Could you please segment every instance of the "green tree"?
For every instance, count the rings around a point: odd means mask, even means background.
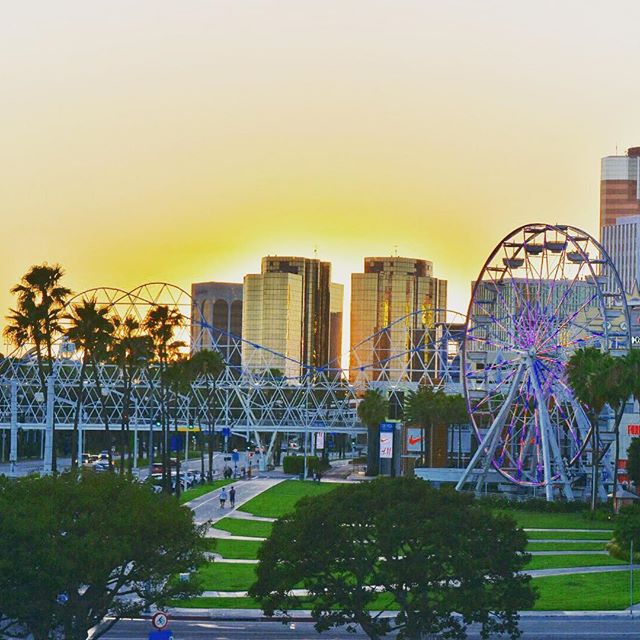
[[[599,416],[609,400],[608,380],[611,356],[593,347],[587,347],[574,352],[567,365],[567,376],[569,384],[577,398],[585,408],[591,427],[592,453],[592,484],[591,507],[594,511],[597,503],[598,473],[600,458]]]
[[[64,271],[60,265],[43,264],[31,266],[18,283],[9,290],[17,297],[17,306],[11,309],[7,317],[8,323],[4,330],[5,335],[17,348],[32,343],[35,353],[41,390],[46,404],[48,394],[47,379],[53,372],[53,344],[56,334],[60,333],[60,321],[62,317],[65,304],[72,291],[60,284]],[[57,473],[56,437],[55,421],[52,436],[52,472]]]
[[[435,490],[422,481],[411,478],[383,478],[367,483],[341,486],[328,494],[301,500],[293,512],[275,523],[272,534],[260,549],[256,581],[249,594],[258,599],[267,616],[280,611],[285,619],[288,611],[298,605],[290,590],[300,586],[307,590],[311,614],[319,632],[342,624],[353,630],[357,624],[374,640],[394,631],[400,640],[429,637],[466,638],[465,627],[475,622],[482,624],[483,638],[492,633],[507,633],[513,638],[518,637],[518,610],[531,607],[535,599],[529,576],[520,572],[528,559],[525,534],[510,517],[493,513],[470,496],[447,490]]]
[[[183,583],[170,578],[176,574],[192,570],[202,562],[204,527],[194,526],[192,512],[166,496],[153,493],[148,487],[114,474],[98,474],[87,472],[78,477],[76,473],[53,477],[31,477],[12,482],[0,479],[0,617],[14,621],[28,630],[36,640],[63,638],[70,640],[86,640],[89,628],[99,625],[92,638],[100,637],[122,617],[137,615],[150,604],[162,605],[169,598],[191,595],[199,591],[196,579]]]
[[[640,487],[640,438],[633,438],[627,450],[627,472],[631,480],[637,488]]]
[[[113,326],[108,316],[108,307],[99,307],[95,297],[75,304],[67,318],[70,324],[66,332],[66,336],[82,354],[78,383],[72,435],[71,456],[72,468],[77,468],[78,464],[77,450],[78,446],[78,426],[84,400],[84,387],[87,366],[91,362],[95,372],[98,366],[98,357],[106,352],[106,348],[113,330]]]
[[[190,361],[190,368],[194,379],[200,378],[206,387],[205,396],[207,431],[208,465],[207,480],[213,481],[213,464],[216,409],[216,381],[225,369],[225,363],[219,352],[206,349],[203,349],[194,354]],[[204,477],[204,460],[203,451],[201,446],[201,471]]]
[[[185,346],[183,342],[175,339],[175,333],[185,323],[185,318],[178,308],[165,305],[154,305],[149,310],[142,324],[143,329],[150,337],[153,343],[155,360],[159,370],[159,398],[162,439],[163,491],[171,493],[170,457],[169,452],[169,422],[167,385],[166,371],[169,364],[179,353],[180,349]]]
[[[120,370],[123,383],[123,394],[120,457],[120,472],[124,473],[125,459],[125,452],[128,453],[128,472],[132,473],[132,460],[131,453],[128,449],[130,441],[130,425],[134,386],[134,381],[148,365],[153,355],[153,343],[150,336],[143,333],[139,322],[135,317],[128,315],[123,320],[118,317],[111,318],[115,329],[110,346],[110,359]],[[135,437],[139,436],[136,431]]]
[[[367,428],[368,432],[367,449],[367,475],[372,476],[378,475],[379,471],[379,453],[380,423],[386,419],[389,411],[389,403],[387,398],[380,390],[374,389],[369,389],[364,396],[358,405],[357,410],[358,417]]]

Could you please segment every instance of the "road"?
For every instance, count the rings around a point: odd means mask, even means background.
[[[175,640],[186,640],[206,638],[213,640],[293,640],[342,640],[349,637],[359,640],[368,638],[364,633],[349,634],[344,630],[336,630],[318,634],[309,622],[295,622],[295,630],[275,621],[262,622],[258,621],[237,622],[229,621],[172,621],[169,626],[173,631]],[[520,625],[523,632],[522,640],[590,640],[603,639],[610,640],[640,637],[640,617],[631,618],[627,615],[604,617],[569,615],[565,616],[528,616],[523,618]],[[111,631],[102,637],[109,640],[146,639],[152,627],[148,621],[121,621]],[[476,640],[480,637],[477,631],[471,630],[468,635],[471,640]]]

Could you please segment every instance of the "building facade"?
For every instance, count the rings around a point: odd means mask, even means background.
[[[409,381],[422,374],[416,366],[415,377],[411,371],[415,345],[424,344],[425,333],[436,323],[446,321],[447,293],[447,282],[433,277],[433,265],[430,261],[397,257],[367,257],[364,261],[364,273],[352,273],[350,377],[353,382],[358,379],[369,381]]]
[[[622,282],[625,292],[628,294],[638,288],[640,281],[640,214],[620,217],[612,224],[604,225],[601,229],[601,242],[614,264]]]
[[[315,259],[292,257],[268,256],[262,259],[261,273],[246,275],[244,281],[243,330],[243,363],[252,368],[271,368],[284,369],[283,373],[288,377],[298,376],[301,372],[300,364],[320,368],[331,367],[331,360],[339,360],[342,314],[343,286],[331,282],[331,264]]]
[[[203,349],[218,349],[226,362],[235,366],[240,366],[240,341],[242,333],[243,285],[238,283],[206,282],[192,284],[191,291],[193,306],[191,317],[191,331],[192,349],[195,351]]]
[[[609,225],[615,224],[617,219],[640,214],[640,147],[628,148],[627,155],[621,156],[608,156],[601,159],[601,166],[600,228]]]

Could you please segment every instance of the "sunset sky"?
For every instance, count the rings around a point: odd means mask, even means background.
[[[3,2],[0,20],[0,194],[3,251],[0,263],[0,308],[4,316],[12,300],[7,290],[33,262],[60,262],[68,271],[68,284],[77,291],[100,284],[128,288],[149,280],[166,280],[188,288],[194,280],[240,281],[244,273],[259,271],[260,257],[269,254],[317,255],[334,263],[334,280],[348,285],[350,272],[362,270],[363,256],[398,254],[433,260],[436,276],[449,280],[451,308],[465,311],[471,282],[495,243],[515,226],[532,221],[570,223],[597,234],[600,158],[640,143],[640,84],[638,80],[640,2],[357,0],[136,0],[29,2]]]

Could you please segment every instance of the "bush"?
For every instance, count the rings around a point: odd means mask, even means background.
[[[523,500],[511,500],[507,498],[493,496],[488,497],[482,497],[478,500],[490,508],[550,513],[573,513],[584,512],[584,516],[589,519],[598,520],[609,520],[612,513],[611,504],[602,505],[594,512],[590,512],[588,503],[580,501],[557,501],[549,502],[541,498],[534,498]]]
[[[283,471],[287,474],[299,475],[304,473],[304,456],[285,456],[283,459]],[[307,469],[308,475],[328,469],[330,465],[327,460],[321,459],[314,455],[315,456],[307,456]]]
[[[612,541],[607,546],[610,555],[616,558],[627,561],[629,560],[630,544],[633,540],[634,552],[634,562],[640,559],[640,505],[630,505],[632,506],[623,507],[617,517]]]

